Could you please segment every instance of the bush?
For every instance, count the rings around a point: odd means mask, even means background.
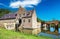
[[[60,24],[58,24],[58,28],[60,28]]]
[[[55,27],[55,24],[51,24],[51,27]]]

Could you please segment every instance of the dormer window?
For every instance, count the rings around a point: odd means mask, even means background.
[[[17,14],[14,15],[17,16]]]
[[[27,16],[31,14],[29,13],[31,12],[27,13]]]

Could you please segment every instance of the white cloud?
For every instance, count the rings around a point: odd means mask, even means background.
[[[19,1],[12,2],[10,3],[10,7],[15,8],[19,8],[19,6],[26,7],[34,7],[31,5],[35,5],[35,6],[42,1],[40,0],[26,0],[22,1],[18,0]]]

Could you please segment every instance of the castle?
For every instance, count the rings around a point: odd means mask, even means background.
[[[21,7],[20,7],[18,11],[16,13],[12,13],[6,14],[0,18],[0,27],[3,27],[7,29],[8,30],[21,30],[22,28],[27,29],[36,29],[40,28],[40,23],[37,23],[37,18],[35,10],[36,9],[28,11]]]

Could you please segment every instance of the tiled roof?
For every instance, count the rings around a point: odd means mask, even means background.
[[[15,19],[17,15],[18,12],[14,13],[12,13],[6,14],[0,18],[0,20],[9,19]],[[24,18],[28,18],[32,17],[32,15],[34,11],[35,10],[29,10],[31,11],[26,11],[26,16],[22,17]]]
[[[32,17],[32,15],[34,11],[32,10],[26,12],[26,16],[22,18],[28,18]]]
[[[3,19],[11,19],[16,18],[17,14],[15,13],[9,13],[11,14],[6,14],[0,18],[0,20]]]

